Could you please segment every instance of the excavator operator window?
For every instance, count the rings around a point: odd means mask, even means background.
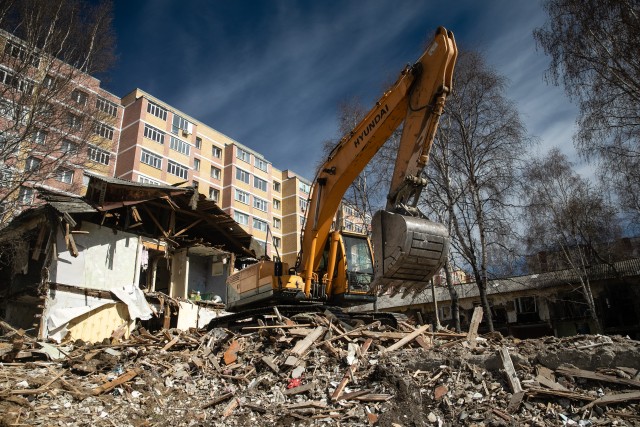
[[[343,235],[344,246],[347,259],[347,263],[348,283],[349,291],[364,292],[368,292],[373,276],[373,264],[371,251],[366,237],[359,237]]]

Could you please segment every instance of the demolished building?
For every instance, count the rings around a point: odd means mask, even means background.
[[[487,292],[495,329],[506,335],[522,338],[532,338],[552,335],[560,337],[597,332],[581,290],[581,279],[588,283],[594,296],[598,316],[604,333],[626,335],[638,340],[640,336],[640,257],[606,264],[597,264],[587,267],[583,272],[567,269],[529,275],[489,280],[487,284]],[[434,290],[436,305],[430,288],[411,295],[389,293],[378,298],[377,310],[399,312],[430,319],[435,323],[435,313],[437,309],[439,322],[452,327],[451,298],[446,286],[436,286]],[[478,287],[474,282],[455,285],[459,298],[461,324],[463,328],[469,327],[474,307],[481,305]],[[358,309],[373,309],[371,303]]]
[[[140,184],[113,178],[91,176],[85,198],[42,191],[43,205],[23,212],[0,232],[0,316],[13,326],[27,330],[40,339],[98,341],[114,336],[127,337],[138,319],[156,324],[160,327],[201,327],[220,313],[226,294],[226,279],[232,271],[237,258],[256,256],[251,249],[251,236],[246,232],[214,202],[201,195],[192,187],[177,187]]]

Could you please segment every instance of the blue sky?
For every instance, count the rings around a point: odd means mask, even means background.
[[[538,151],[543,152],[555,145],[575,159],[572,141],[576,109],[567,99],[561,89],[544,83],[544,73],[549,61],[535,46],[531,30],[543,24],[545,16],[538,1],[506,0],[441,2],[421,0],[262,0],[135,0],[115,0],[115,21],[118,61],[103,85],[113,93],[121,97],[138,87],[262,154],[279,169],[290,169],[312,179],[314,166],[320,158],[322,141],[339,137],[337,112],[339,103],[356,97],[368,108],[395,79],[402,68],[419,57],[437,27],[441,25],[454,32],[459,48],[479,50],[486,56],[487,62],[510,81],[506,96],[515,101],[530,134],[539,139]],[[589,167],[583,165],[581,172],[589,175]]]

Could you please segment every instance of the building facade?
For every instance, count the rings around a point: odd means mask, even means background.
[[[63,62],[42,53],[36,48],[6,32],[0,30],[0,202],[5,213],[10,209],[12,214],[33,203],[38,187],[51,188],[71,194],[81,194],[85,191],[88,180],[83,171],[105,176],[113,176],[114,172],[123,110],[119,98],[102,88],[99,80]]]
[[[171,184],[187,183],[197,187],[200,193],[215,201],[220,207],[254,237],[253,248],[258,256],[280,257],[292,267],[295,263],[300,244],[300,233],[310,189],[310,182],[289,170],[282,171],[276,168],[263,155],[165,103],[140,89],[136,89],[121,99],[124,110],[115,177],[135,182],[155,184]]]

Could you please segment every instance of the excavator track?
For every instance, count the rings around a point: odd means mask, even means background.
[[[323,313],[327,310],[341,322],[351,326],[356,326],[364,324],[369,324],[379,320],[383,324],[396,329],[399,321],[406,320],[406,316],[400,314],[383,312],[346,312],[340,307],[318,304],[316,305],[282,305],[254,308],[245,310],[225,316],[213,318],[207,326],[207,330],[218,328],[224,328],[235,329],[247,326],[252,326],[258,323],[258,319],[265,321],[270,317],[276,316],[274,308],[277,308],[279,313],[285,317],[289,317],[300,314],[311,313]]]

